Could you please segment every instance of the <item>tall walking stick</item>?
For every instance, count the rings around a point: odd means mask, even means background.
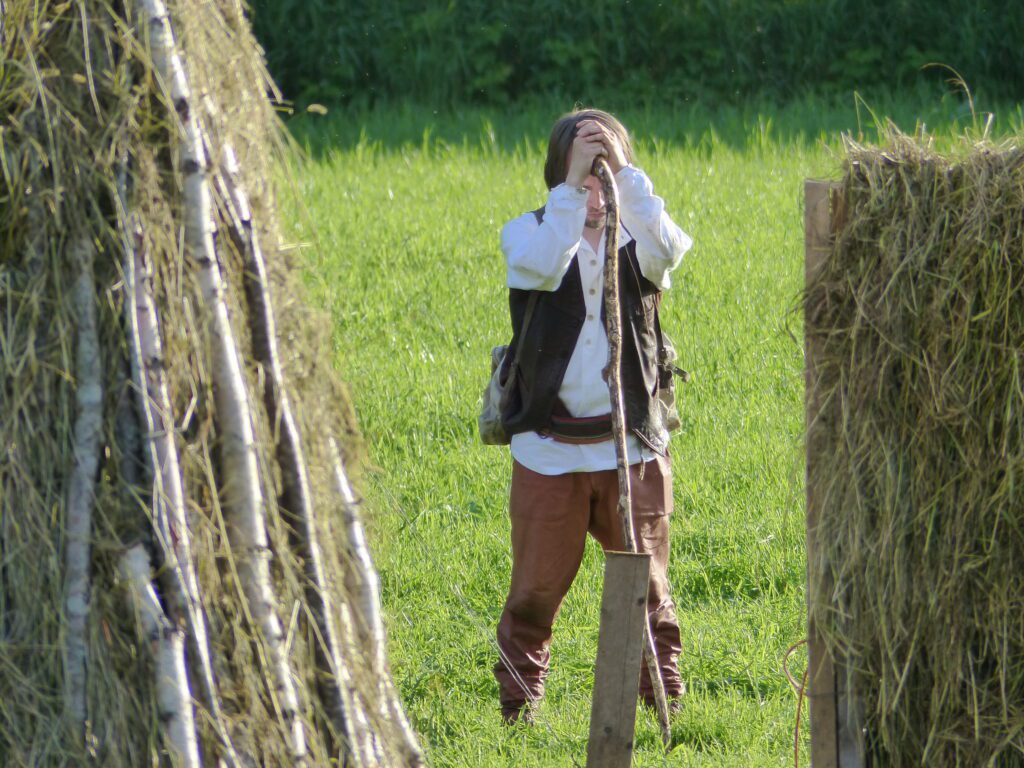
[[[594,174],[601,183],[606,203],[606,223],[604,289],[606,324],[609,347],[607,378],[610,392],[612,431],[616,454],[619,489],[618,511],[623,533],[623,541],[626,551],[636,553],[637,549],[632,518],[630,481],[621,379],[621,311],[619,297],[618,231],[619,215],[618,191],[610,167],[605,159],[598,157],[594,164]],[[671,740],[668,703],[659,667],[648,615],[644,621],[644,658],[652,684],[664,745],[668,749]]]

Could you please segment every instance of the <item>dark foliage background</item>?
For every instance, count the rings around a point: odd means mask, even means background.
[[[619,94],[639,98],[735,101],[755,94],[781,100],[798,93],[906,86],[921,80],[950,77],[948,71],[920,69],[934,61],[956,68],[971,88],[1004,98],[1024,97],[1024,4],[1017,0],[681,0],[592,0],[586,4],[531,0],[495,3],[488,0],[251,0],[255,33],[265,48],[271,70],[289,101],[341,104],[410,98],[438,105],[507,103],[527,95],[555,95],[587,101]]]

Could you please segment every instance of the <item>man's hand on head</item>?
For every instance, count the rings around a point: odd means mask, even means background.
[[[605,147],[601,140],[589,133],[583,134],[582,127],[574,140],[569,155],[569,166],[566,177],[566,184],[575,188],[579,188],[583,186],[587,179],[591,175],[595,159],[599,156],[603,156],[606,152]],[[581,122],[581,126],[586,124]]]
[[[576,141],[581,138],[589,142],[600,142],[602,149],[598,154],[606,158],[613,174],[617,173],[628,164],[624,151],[615,134],[603,124],[595,120],[586,120],[579,122]]]
[[[597,157],[606,157],[613,174],[618,173],[627,163],[622,147],[613,133],[600,123],[594,120],[584,120],[579,123],[570,153],[569,167],[565,182],[572,187],[581,187],[592,172],[594,162]]]

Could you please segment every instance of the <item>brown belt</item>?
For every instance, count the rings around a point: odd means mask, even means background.
[[[597,416],[577,418],[565,415],[553,414],[548,427],[540,433],[559,442],[575,444],[591,444],[611,440],[612,434],[611,413]]]

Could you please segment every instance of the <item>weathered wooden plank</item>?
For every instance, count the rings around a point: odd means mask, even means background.
[[[844,656],[829,656],[813,619],[809,614],[808,629],[809,671],[808,680],[809,709],[811,721],[811,760],[813,768],[865,768],[862,704],[850,684]],[[819,431],[815,418],[821,404],[815,388],[814,365],[818,351],[810,333],[806,333],[805,358],[806,382],[807,460],[807,517],[808,607],[830,598],[833,585],[828,573],[817,556],[814,533],[821,522],[821,498],[812,481]],[[809,285],[813,275],[830,253],[832,236],[842,225],[846,213],[840,185],[830,182],[807,180],[805,184],[805,279]],[[806,318],[806,328],[811,329],[811,318]]]
[[[607,551],[588,747],[587,768],[629,768],[632,759],[638,687],[642,655],[651,555]]]
[[[831,586],[825,574],[818,572],[815,534],[820,518],[820,502],[818,492],[811,482],[813,465],[816,458],[815,443],[815,416],[819,407],[815,385],[814,367],[816,346],[812,341],[809,316],[805,321],[805,392],[807,453],[806,458],[807,593],[808,615],[808,673],[807,692],[810,721],[810,752],[812,768],[838,768],[838,749],[836,691],[836,677],[833,661],[827,652],[810,610],[823,596],[827,598]],[[805,278],[807,285],[829,251],[829,237],[831,225],[830,195],[831,183],[823,181],[807,180],[805,184]]]

